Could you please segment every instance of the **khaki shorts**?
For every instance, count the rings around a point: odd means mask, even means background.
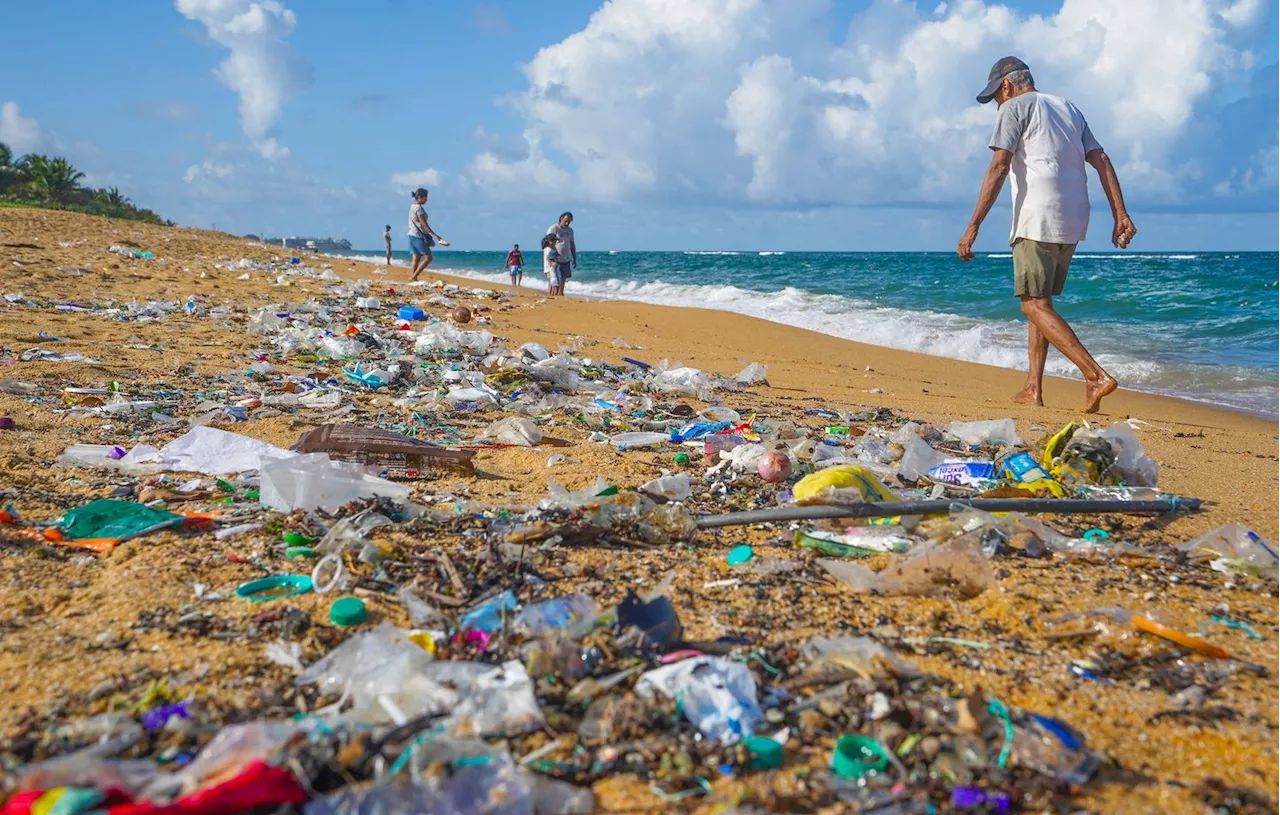
[[[1014,280],[1015,296],[1022,297],[1045,298],[1063,293],[1076,244],[1047,243],[1018,237],[1013,244]]]

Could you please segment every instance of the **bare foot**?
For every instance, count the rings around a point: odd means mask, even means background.
[[[1082,412],[1089,414],[1098,412],[1103,398],[1117,389],[1118,385],[1117,381],[1107,373],[1100,378],[1092,382],[1086,382],[1086,403]]]
[[[1019,404],[1035,406],[1043,406],[1043,403],[1041,394],[1029,388],[1025,388],[1010,399],[1011,402]]]

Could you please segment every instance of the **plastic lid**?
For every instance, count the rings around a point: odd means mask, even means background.
[[[366,619],[366,607],[361,599],[354,597],[344,597],[334,602],[330,609],[330,619],[336,626],[345,627],[359,624]]]
[[[751,560],[754,554],[752,547],[748,545],[739,545],[730,551],[727,556],[726,561],[729,565],[739,565],[744,564]]]
[[[751,756],[748,768],[752,770],[761,770],[776,769],[781,765],[783,756],[783,745],[771,738],[759,736],[748,736],[742,743]]]
[[[869,773],[883,772],[888,767],[888,760],[883,747],[876,740],[855,734],[842,736],[838,741],[832,759],[832,768],[839,776],[847,778],[859,778]]]

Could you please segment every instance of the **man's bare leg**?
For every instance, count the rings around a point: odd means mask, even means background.
[[[1097,413],[1102,399],[1116,389],[1118,384],[1093,358],[1066,321],[1054,310],[1050,299],[1022,296],[1021,301],[1021,310],[1042,336],[1080,369],[1086,381],[1086,400],[1083,413]],[[1043,357],[1039,364],[1043,370]]]
[[[1039,330],[1033,322],[1028,321],[1028,372],[1026,384],[1022,390],[1010,400],[1020,404],[1036,406],[1043,406],[1042,389],[1042,380],[1047,357],[1048,341]]]

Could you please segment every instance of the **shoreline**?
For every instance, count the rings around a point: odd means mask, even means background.
[[[1003,371],[1018,371],[1025,374],[1025,368],[1007,367],[990,363],[930,353],[924,350],[908,349],[860,341],[789,323],[749,314],[729,308],[706,308],[698,306],[651,302],[619,296],[613,297],[574,292],[571,286],[565,297],[590,302],[628,302],[659,308],[686,309],[698,309],[736,315],[798,330],[807,331],[869,347],[918,355],[938,360],[945,360]],[[1130,386],[1121,378],[1121,391],[1162,397],[1201,407],[1225,411],[1245,417],[1269,421],[1280,421],[1280,402],[1276,403],[1276,411],[1269,412],[1215,400],[1207,396],[1199,397],[1193,393]],[[460,285],[466,284],[506,289],[510,286],[483,276],[498,276],[501,272],[488,272],[479,269],[439,266],[433,263],[426,274],[449,278]],[[316,253],[332,260],[368,263],[376,266],[386,265],[370,261],[372,255],[353,249],[351,255]],[[1051,379],[1061,382],[1082,384],[1084,379],[1069,375],[1045,373],[1046,382]],[[520,289],[521,293],[528,294],[538,290],[532,287],[525,286]],[[405,269],[408,265],[402,265],[393,259],[392,268]],[[906,254],[946,254],[942,253],[919,252]],[[1123,257],[1122,253],[1111,253]],[[376,280],[383,276],[370,278]]]

